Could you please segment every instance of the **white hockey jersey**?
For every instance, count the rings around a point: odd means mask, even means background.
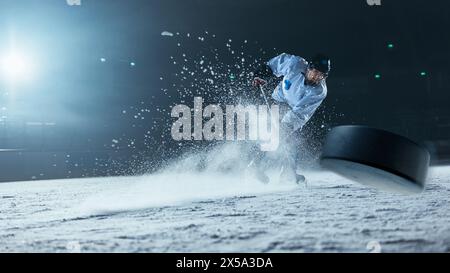
[[[272,70],[277,77],[283,76],[282,82],[277,86],[273,92],[272,97],[275,100],[282,103],[286,103],[290,106],[291,110],[286,113],[281,122],[290,123],[295,131],[302,128],[312,116],[325,98],[327,94],[327,88],[325,80],[322,80],[318,85],[305,85],[305,76],[308,63],[306,60],[300,57],[284,53],[271,59],[267,64]]]

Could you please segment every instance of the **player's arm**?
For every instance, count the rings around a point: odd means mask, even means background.
[[[277,78],[274,74],[270,66],[266,64],[262,64],[254,73],[254,77],[252,83],[252,85],[256,87],[263,86],[267,85],[270,82],[275,82]]]
[[[292,55],[283,53],[271,59],[266,63],[260,66],[258,70],[254,72],[253,86],[263,86],[269,83],[274,85],[278,84],[280,80],[279,78],[287,74],[289,70],[294,65],[298,62],[299,57]]]

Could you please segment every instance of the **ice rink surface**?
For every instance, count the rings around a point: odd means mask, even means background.
[[[430,169],[428,184],[423,194],[408,196],[382,192],[355,184],[328,172],[311,172],[305,174],[309,182],[307,187],[274,184],[265,186],[253,180],[226,174],[202,173],[164,173],[135,177],[76,179],[6,183],[0,184],[0,252],[274,252],[437,252],[450,251],[450,167],[435,167]]]

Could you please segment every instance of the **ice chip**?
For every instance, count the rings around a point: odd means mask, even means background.
[[[168,31],[164,31],[160,34],[163,36],[168,36],[172,37],[173,35],[174,34]]]

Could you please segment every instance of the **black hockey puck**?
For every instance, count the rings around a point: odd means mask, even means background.
[[[416,193],[421,192],[424,188],[426,181],[430,158],[429,152],[423,147],[409,139],[404,137],[384,130],[376,129],[365,126],[351,126],[339,126],[332,129],[328,134],[325,140],[321,157],[320,159],[322,166],[342,176],[362,184],[384,190],[405,193]]]

